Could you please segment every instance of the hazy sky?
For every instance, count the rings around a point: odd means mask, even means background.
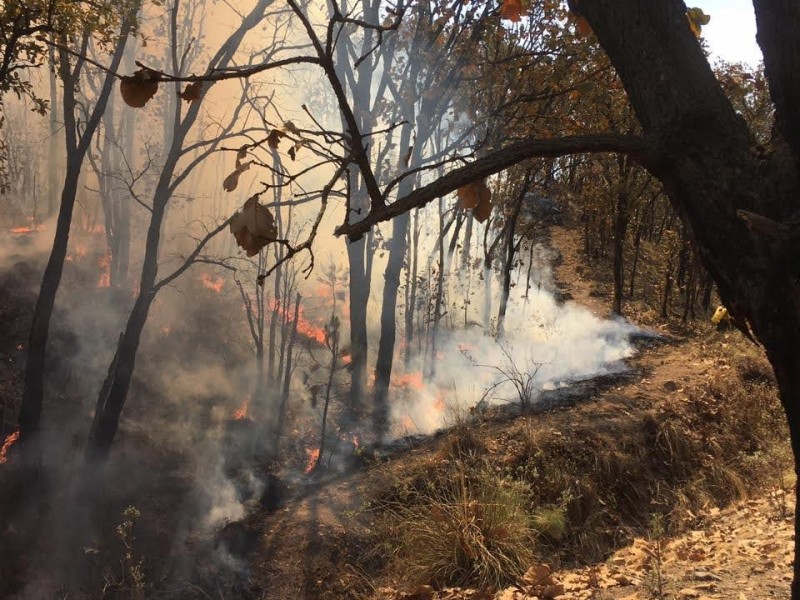
[[[686,6],[698,6],[707,14],[711,16],[709,24],[703,27],[702,34],[706,40],[712,53],[712,61],[716,58],[720,58],[730,62],[746,62],[752,66],[756,66],[761,60],[761,52],[756,42],[756,29],[754,12],[751,0],[689,0]]]

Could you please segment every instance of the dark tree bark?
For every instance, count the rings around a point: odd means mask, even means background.
[[[28,356],[25,368],[24,388],[19,417],[20,443],[23,448],[27,448],[39,431],[43,401],[47,343],[51,318],[66,256],[73,213],[82,166],[91,141],[97,128],[116,79],[109,74],[105,77],[100,94],[90,115],[79,136],[76,119],[76,87],[80,70],[73,69],[68,52],[61,50],[59,54],[59,74],[63,82],[63,107],[67,165],[53,245],[44,273],[40,290],[34,310],[28,346]],[[121,27],[120,36],[109,66],[114,72],[118,69],[131,28],[131,21],[126,18]]]
[[[129,392],[142,331],[146,323],[150,307],[159,290],[185,271],[191,263],[190,258],[168,277],[157,282],[159,250],[163,224],[169,201],[178,186],[189,173],[188,167],[176,176],[176,167],[183,154],[183,145],[185,138],[199,116],[201,103],[192,103],[181,120],[179,112],[175,119],[171,144],[153,195],[151,218],[148,228],[138,296],[119,342],[112,367],[109,372],[98,399],[94,425],[90,434],[89,455],[102,460],[107,457],[118,428],[120,416]],[[246,33],[258,25],[272,0],[260,0],[212,58],[207,68],[208,72],[226,67],[233,58]],[[199,252],[209,239],[224,228],[224,222],[199,244],[195,252]]]
[[[649,168],[664,184],[673,205],[695,239],[703,263],[717,283],[721,298],[742,330],[752,330],[764,346],[774,368],[790,430],[796,470],[800,473],[800,343],[800,126],[800,79],[796,75],[796,58],[800,53],[800,13],[794,0],[754,0],[758,31],[758,40],[764,54],[765,69],[776,110],[776,133],[771,154],[761,153],[753,135],[720,88],[697,40],[686,24],[686,5],[680,0],[645,2],[637,0],[581,0],[576,7],[588,20],[619,75],[645,133],[659,146],[662,159]],[[795,560],[792,599],[800,600],[800,561]],[[796,518],[795,552],[800,548],[800,518]]]
[[[526,174],[524,182],[513,207],[511,215],[508,218],[505,226],[504,237],[505,237],[504,244],[505,254],[503,265],[503,278],[498,316],[497,329],[497,338],[501,340],[504,336],[504,325],[511,284],[511,276],[513,268],[514,257],[518,246],[514,244],[517,223],[523,203],[525,195],[528,191],[531,181],[531,176],[530,171]]]

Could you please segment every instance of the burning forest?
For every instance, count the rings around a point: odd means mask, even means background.
[[[724,274],[727,266],[673,196],[682,184],[664,172],[667,154],[643,133],[642,108],[626,95],[625,69],[603,53],[602,17],[557,2],[307,3],[249,0],[236,6],[203,0],[115,3],[81,1],[0,8],[0,142],[0,598],[354,598],[365,599],[599,598],[600,581],[571,589],[546,565],[596,565],[635,538],[661,539],[700,522],[699,511],[729,503],[784,467],[786,435],[773,374],[762,352],[739,344],[775,333],[736,291],[755,287]],[[752,130],[752,145],[769,157],[773,121],[765,72],[726,62],[707,74]],[[795,216],[753,212],[752,193],[735,211],[737,237],[768,236],[773,251],[794,233]],[[692,45],[709,21],[701,9],[684,10],[678,19]]]

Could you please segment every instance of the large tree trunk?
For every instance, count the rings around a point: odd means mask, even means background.
[[[347,406],[351,418],[355,419],[361,410],[366,388],[366,380],[368,349],[367,316],[367,310],[370,286],[371,268],[367,269],[366,258],[367,236],[347,245],[349,264],[349,312],[351,363],[350,367],[351,389]]]
[[[139,295],[129,318],[124,332],[119,342],[112,366],[97,402],[93,425],[90,435],[89,451],[91,456],[104,459],[109,452],[118,427],[119,418],[129,390],[134,370],[136,358],[142,332],[145,326],[154,294],[148,293]]]
[[[800,181],[800,81],[794,72],[795,57],[800,50],[800,13],[794,0],[754,1],[758,27],[758,40],[764,53],[766,72],[775,106],[778,132],[769,155],[760,150],[742,118],[736,113],[716,80],[699,44],[686,23],[686,5],[680,0],[645,2],[638,0],[581,0],[575,3],[595,32],[621,79],[644,131],[657,144],[662,158],[646,167],[663,182],[674,206],[696,241],[701,259],[718,286],[720,296],[741,330],[751,329],[764,345],[778,379],[781,399],[791,431],[796,464],[800,457],[800,359],[796,353],[800,342]],[[800,600],[800,568],[796,559],[792,599]],[[795,552],[800,548],[800,535],[795,535]],[[796,525],[800,520],[800,503],[796,508]]]

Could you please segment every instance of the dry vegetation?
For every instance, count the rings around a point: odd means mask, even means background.
[[[756,349],[715,334],[708,344],[687,342],[654,350],[643,360],[646,369],[658,370],[665,355],[682,356],[692,363],[713,347],[721,352],[710,358],[706,376],[685,385],[669,380],[659,386],[659,373],[646,373],[642,384],[658,388],[651,394],[642,394],[639,386],[624,386],[601,394],[591,403],[507,423],[487,421],[457,424],[434,451],[380,470],[381,475],[391,472],[395,478],[370,500],[366,512],[374,524],[371,536],[370,565],[388,564],[388,568],[370,575],[403,590],[430,584],[432,590],[454,585],[493,590],[519,580],[532,564],[577,565],[605,560],[612,552],[636,538],[652,537],[657,522],[662,535],[673,535],[702,523],[704,512],[760,492],[779,481],[790,465],[786,431],[769,367]]]

